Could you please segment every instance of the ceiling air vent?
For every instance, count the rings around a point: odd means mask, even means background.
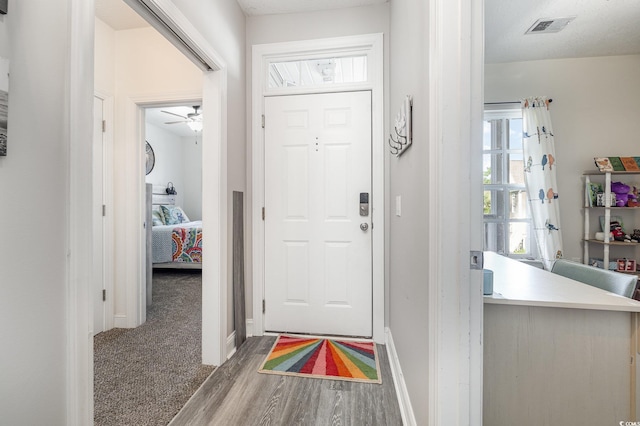
[[[575,15],[571,17],[559,18],[545,18],[537,20],[526,32],[525,34],[534,34],[551,33],[555,33],[560,31],[566,27],[571,21],[575,19]]]

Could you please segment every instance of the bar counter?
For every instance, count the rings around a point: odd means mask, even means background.
[[[494,426],[529,425],[533,426],[584,425],[602,426],[637,421],[638,370],[636,366],[638,357],[638,315],[640,302],[626,298],[491,252],[485,252],[484,267],[493,271],[493,294],[484,297],[484,363],[483,424]]]

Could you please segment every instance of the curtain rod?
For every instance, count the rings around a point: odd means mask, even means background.
[[[522,102],[520,101],[510,101],[508,102],[487,102],[483,104],[486,105],[491,105],[508,104],[519,104]],[[554,100],[551,99],[548,99],[549,104],[550,103]]]

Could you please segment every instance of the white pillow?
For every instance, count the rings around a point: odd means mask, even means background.
[[[178,206],[161,206],[161,210],[164,216],[164,223],[167,225],[171,225],[189,222],[191,221],[189,219],[182,209]]]

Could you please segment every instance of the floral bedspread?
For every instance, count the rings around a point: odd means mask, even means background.
[[[202,221],[194,221],[177,225],[162,225],[153,227],[152,244],[152,263],[179,262],[183,262],[202,263]]]
[[[172,261],[177,262],[191,262],[202,263],[202,227],[192,228],[181,228],[174,228],[172,232]]]

